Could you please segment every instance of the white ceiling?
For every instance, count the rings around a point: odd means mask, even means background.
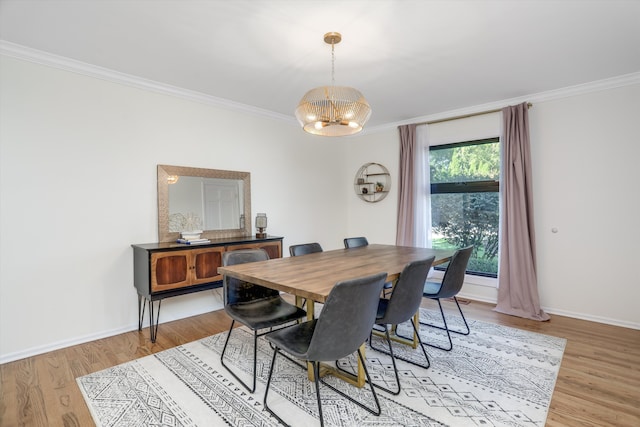
[[[468,0],[450,1],[371,0],[367,1],[152,0],[0,0],[0,39],[9,42],[124,73],[291,117],[299,100],[308,89],[331,83],[331,48],[323,42],[324,32],[341,31],[344,40],[336,46],[335,84],[358,88],[372,105],[373,113],[368,126],[388,125],[451,110],[501,101],[619,76],[640,72],[640,0],[565,1],[506,1]]]

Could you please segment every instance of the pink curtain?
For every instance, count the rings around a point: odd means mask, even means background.
[[[414,231],[415,225],[414,210],[414,190],[415,186],[414,177],[414,170],[416,151],[416,124],[411,124],[398,127],[400,136],[400,154],[399,177],[399,188],[396,241],[396,245],[403,246],[414,246]]]
[[[500,253],[500,263],[498,279],[498,302],[495,310],[503,313],[542,321],[549,320],[549,316],[540,308],[536,270],[536,253],[533,202],[528,113],[527,102],[519,105],[503,108],[502,170],[501,189],[502,203]]]

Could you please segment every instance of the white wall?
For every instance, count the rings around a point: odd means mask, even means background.
[[[535,104],[529,112],[530,116],[534,181],[534,194],[539,283],[541,304],[551,312],[598,321],[640,328],[640,269],[637,264],[640,257],[640,228],[638,224],[640,205],[640,181],[638,123],[640,116],[640,84]]]
[[[137,328],[137,297],[133,285],[131,244],[157,241],[156,165],[162,164],[245,171],[251,172],[252,212],[266,212],[269,220],[268,234],[285,236],[284,251],[291,244],[316,240],[326,247],[338,247],[347,230],[344,183],[344,141],[307,136],[296,127],[278,121],[243,114],[11,58],[0,57],[0,362]],[[161,322],[221,308],[219,294],[212,291],[169,299],[162,303]]]
[[[136,294],[132,282],[132,244],[157,241],[156,164],[165,164],[252,172],[252,211],[268,213],[270,234],[285,236],[284,246],[316,240],[326,249],[340,248],[345,236],[366,235],[371,242],[394,244],[397,206],[398,136],[396,129],[348,138],[320,138],[309,136],[291,125],[10,58],[0,55],[0,362],[137,328]],[[637,225],[639,169],[636,164],[640,151],[636,137],[640,84],[536,103],[530,111],[541,303],[547,311],[639,328],[640,270],[636,267],[640,229]],[[357,170],[365,162],[378,162],[388,167],[393,181],[392,192],[380,203],[365,203],[354,194],[352,183]],[[220,296],[214,291],[168,299],[162,305],[161,322],[221,308]],[[466,284],[462,294],[481,299],[494,299],[495,289]]]
[[[345,178],[348,189],[347,205],[348,209],[348,237],[365,236],[370,243],[389,244],[395,244],[398,184],[399,152],[397,130],[346,139],[346,144],[348,156],[347,174]],[[354,189],[353,182],[360,167],[369,162],[382,164],[389,170],[391,181],[391,191],[384,199],[374,203],[364,201],[357,196]]]
[[[640,168],[637,163],[640,156],[637,121],[640,116],[640,84],[536,102],[529,112],[532,147],[539,292],[542,307],[549,312],[640,329],[640,271],[638,267],[640,234],[637,215],[640,208]],[[366,204],[354,196],[349,199],[349,230],[351,235],[362,234],[377,243],[395,243],[399,139],[397,129],[380,133],[362,137],[349,146],[348,168],[355,173],[361,164],[368,161],[379,162],[388,167],[394,180],[394,190],[382,203]],[[493,114],[432,125],[430,137],[438,143],[454,142],[491,137],[500,115]],[[466,282],[460,296],[494,302],[497,296],[495,286]]]

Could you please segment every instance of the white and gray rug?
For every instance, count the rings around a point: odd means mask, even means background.
[[[471,335],[453,335],[454,347],[451,352],[428,348],[432,366],[427,370],[399,361],[402,391],[398,397],[378,390],[382,413],[378,418],[347,401],[326,387],[321,387],[325,425],[351,426],[544,426],[566,341],[558,338],[478,321],[470,321]],[[221,365],[219,356],[226,337],[226,332],[78,378],[78,383],[97,426],[275,426],[279,423],[264,410],[262,401],[273,350],[264,339],[259,339],[258,362],[258,388],[254,394],[247,393]],[[319,425],[314,384],[308,381],[306,372],[282,357],[278,357],[268,405],[293,426]],[[250,331],[241,328],[233,332],[227,351],[229,363],[250,382],[252,366],[252,340]],[[395,378],[389,357],[367,347],[367,365],[374,381],[395,387]],[[327,381],[360,400],[373,402],[369,388],[358,389],[329,376]],[[421,327],[421,337],[426,342],[443,342],[444,332],[431,328]],[[405,357],[423,360],[421,352],[400,344],[394,344],[395,351]],[[339,361],[342,367],[353,369],[357,360],[353,357]],[[433,318],[433,312],[421,308],[421,318]],[[409,336],[411,325],[403,325],[399,328]],[[381,339],[374,337],[376,347],[385,345]]]

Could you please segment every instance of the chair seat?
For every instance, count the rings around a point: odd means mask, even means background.
[[[270,333],[265,338],[277,347],[284,350],[288,353],[295,357],[301,358],[305,358],[307,352],[314,332],[317,321],[317,319],[302,323]]]
[[[232,319],[239,321],[254,330],[268,328],[281,325],[287,322],[305,317],[307,312],[289,303],[279,297],[267,298],[250,302],[252,303],[230,304],[225,306],[225,310]]]
[[[424,296],[433,295],[435,295],[439,293],[442,286],[442,283],[435,282],[431,282],[427,281],[424,286],[423,292]]]

